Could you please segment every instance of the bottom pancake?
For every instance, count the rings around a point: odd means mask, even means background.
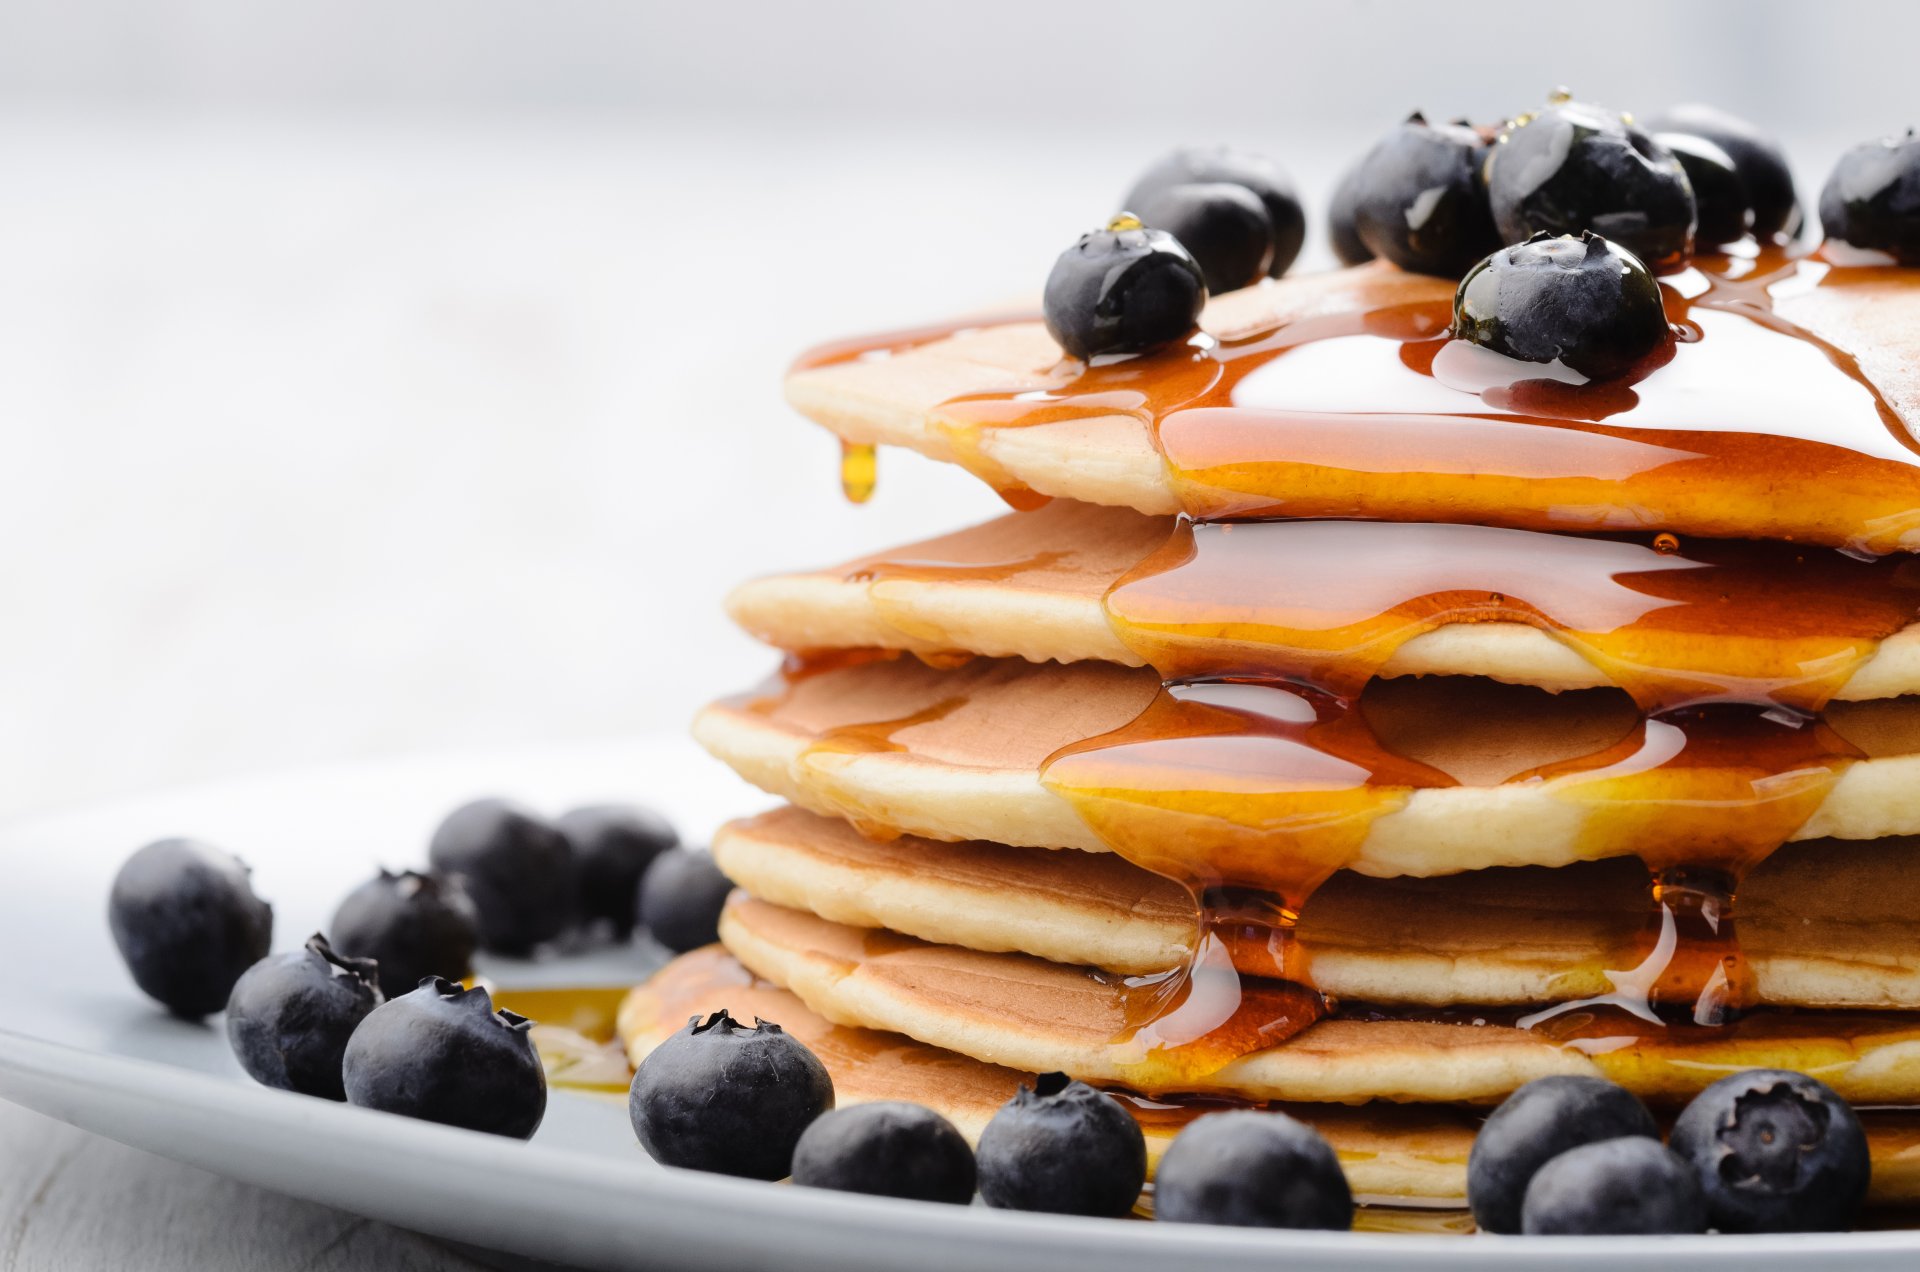
[[[1920,1017],[1899,1013],[1762,1012],[1722,1029],[1627,1032],[1630,1022],[1575,1011],[1530,1031],[1463,1008],[1441,1018],[1382,1014],[1328,1018],[1285,1041],[1208,1071],[1168,1070],[1114,1045],[1129,1029],[1127,990],[1118,978],[1023,955],[974,951],[833,923],[736,893],[722,917],[721,940],[749,971],[793,991],[809,1008],[834,1022],[896,1032],[991,1063],[1026,1071],[1060,1070],[1088,1081],[1160,1094],[1170,1091],[1251,1099],[1357,1104],[1369,1101],[1493,1104],[1527,1081],[1555,1074],[1596,1074],[1620,1083],[1653,1104],[1679,1105],[1720,1076],[1751,1067],[1779,1067],[1816,1075],[1854,1104],[1920,1104]]]
[[[807,1008],[796,996],[754,976],[719,947],[708,947],[678,958],[627,996],[619,1011],[618,1033],[634,1064],[693,1017],[724,1009],[742,1018],[760,1017],[780,1025],[814,1051],[834,1079],[837,1105],[845,1106],[880,1100],[905,1100],[928,1106],[948,1117],[970,1141],[1030,1074],[978,1061],[898,1035],[833,1023]],[[1432,1205],[1464,1203],[1466,1161],[1482,1112],[1445,1106],[1372,1103],[1360,1105],[1287,1105],[1286,1111],[1313,1124],[1336,1149],[1353,1190],[1362,1198]],[[1920,1201],[1920,1113],[1871,1109],[1863,1113],[1873,1157],[1871,1202],[1890,1206]],[[1121,1094],[1122,1102],[1142,1121],[1152,1167],[1180,1127],[1200,1113],[1239,1105],[1216,1102],[1160,1103]]]

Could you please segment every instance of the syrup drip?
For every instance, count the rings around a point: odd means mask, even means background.
[[[840,473],[843,494],[848,501],[855,504],[863,504],[871,498],[877,482],[877,455],[875,445],[843,442]]]

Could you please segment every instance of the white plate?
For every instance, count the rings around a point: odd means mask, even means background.
[[[436,757],[233,782],[19,823],[0,831],[0,963],[6,984],[0,1041],[0,1096],[108,1137],[226,1175],[447,1238],[551,1261],[608,1269],[642,1266],[897,1272],[904,1268],[1116,1272],[1127,1269],[1303,1269],[1506,1268],[1613,1269],[1632,1258],[1675,1269],[1912,1268],[1920,1232],[1778,1238],[1528,1239],[1285,1233],[1052,1217],[879,1200],[660,1169],[637,1149],[618,1100],[556,1090],[544,1126],[529,1145],[258,1088],[238,1071],[219,1026],[173,1022],[137,993],[119,963],[103,921],[108,884],[121,859],[145,841],[176,833],[203,837],[238,853],[254,867],[256,888],[276,906],[276,948],[288,948],[324,923],[337,899],[378,865],[417,865],[434,822],[457,802],[484,793],[508,794],[553,813],[578,802],[630,797],[659,805],[693,835],[766,802],[678,738],[508,754]],[[609,982],[642,976],[647,956],[635,950],[530,966],[493,965],[501,982]]]

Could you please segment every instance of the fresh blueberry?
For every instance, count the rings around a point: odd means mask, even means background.
[[[144,846],[124,863],[111,886],[108,923],[117,946],[139,988],[182,1018],[196,1019],[223,1009],[239,977],[271,949],[273,910],[253,893],[247,867],[236,858],[206,844],[186,839],[167,839]]]
[[[657,942],[678,953],[718,941],[719,917],[733,886],[706,851],[679,846],[660,853],[647,868],[639,884],[638,913],[642,925]]]
[[[1374,146],[1355,171],[1355,228],[1370,252],[1408,271],[1455,278],[1501,244],[1478,172],[1487,145],[1473,128],[1455,124],[1431,124],[1417,112]]]
[[[1687,175],[1695,198],[1697,221],[1695,235],[1696,247],[1715,248],[1738,242],[1750,232],[1753,213],[1752,202],[1745,181],[1730,155],[1712,141],[1687,133],[1654,133],[1655,140],[1675,155]]]
[[[316,934],[299,950],[267,957],[250,968],[235,985],[226,1008],[227,1035],[237,1058],[249,1075],[266,1086],[334,1100],[346,1099],[341,1065],[348,1041],[358,1024],[383,1001],[373,961],[339,957],[322,935]]]
[[[1658,1130],[1649,1111],[1628,1090],[1598,1077],[1564,1075],[1538,1079],[1521,1086],[1486,1119],[1470,1150],[1467,1179],[1468,1202],[1477,1225],[1485,1231],[1510,1234],[1521,1232],[1523,1199],[1529,1182],[1544,1164],[1573,1147],[1623,1137],[1658,1138]]]
[[[1169,185],[1149,191],[1133,210],[1145,225],[1172,233],[1202,269],[1208,292],[1216,295],[1246,287],[1265,276],[1274,250],[1271,220],[1259,198],[1245,187],[1224,182]]]
[[[1085,360],[1103,355],[1141,353],[1185,336],[1194,330],[1208,295],[1201,269],[1177,239],[1163,230],[1149,229],[1132,213],[1122,213],[1105,228],[1086,234],[1058,257],[1048,277],[1043,296],[1043,313],[1048,331],[1069,355]]]
[[[1291,180],[1277,164],[1264,155],[1227,146],[1182,147],[1160,158],[1136,182],[1120,206],[1138,211],[1154,191],[1172,186],[1199,183],[1227,183],[1244,187],[1258,197],[1268,214],[1274,252],[1267,268],[1271,277],[1281,277],[1298,256],[1305,238],[1305,213]]]
[[[1353,1202],[1347,1179],[1333,1149],[1316,1129],[1278,1112],[1236,1111],[1205,1115],[1183,1129],[1165,1153],[1155,1177],[1154,1216],[1163,1221],[1277,1228],[1346,1230],[1352,1226]]]
[[[349,893],[335,912],[330,927],[335,947],[344,955],[375,960],[378,965],[381,992],[392,999],[410,992],[430,975],[460,981],[472,974],[472,956],[479,940],[475,908],[457,882],[408,871],[396,874],[384,871]]]
[[[1585,1144],[1562,1153],[1542,1165],[1525,1188],[1521,1229],[1527,1235],[1640,1235],[1701,1233],[1707,1228],[1706,1205],[1699,1186],[1686,1164],[1656,1139],[1634,1135]]]
[[[1695,220],[1694,197],[1680,162],[1645,132],[1628,124],[1620,114],[1558,97],[1550,105],[1513,123],[1487,154],[1485,182],[1494,219],[1503,240],[1512,245],[1540,232],[1558,235],[1591,231],[1621,244],[1658,271],[1682,267],[1691,255]]]
[[[430,976],[413,991],[376,1007],[352,1034],[345,1051],[343,1069],[346,1098],[354,1105],[523,1140],[532,1136],[543,1120],[548,1095],[544,1073],[529,1032],[532,1022],[508,1010],[495,1011],[487,990]]]
[[[653,1050],[638,1066],[628,1094],[630,1119],[641,1146],[656,1160],[670,1166],[775,1181],[788,1175],[803,1132],[834,1104],[833,1083],[826,1069],[808,1048],[775,1025],[757,1019],[750,1029],[722,1010],[701,1021],[698,1017]]]
[[[1335,187],[1329,206],[1329,233],[1332,250],[1342,264],[1352,266],[1374,259],[1374,254],[1361,238],[1357,230],[1358,176],[1359,164],[1347,169]]]
[[[1920,266],[1920,135],[1910,128],[1905,133],[1852,147],[1841,156],[1820,195],[1819,211],[1825,235],[1860,250],[1885,254],[1902,266]]]
[[[1040,1075],[1031,1088],[1024,1087],[996,1113],[980,1136],[977,1152],[980,1194],[989,1207],[1118,1218],[1131,1213],[1146,1179],[1146,1149],[1140,1126],[1115,1099],[1060,1072]]]
[[[827,1112],[807,1126],[793,1153],[791,1176],[796,1185],[908,1199],[966,1205],[972,1198],[977,1172],[972,1149],[957,1129],[945,1118],[923,1106],[902,1102],[875,1102]]]
[[[1521,362],[1564,365],[1591,381],[1631,375],[1672,340],[1659,285],[1636,256],[1596,235],[1583,232],[1578,238],[1539,235],[1521,244],[1496,251],[1466,274],[1455,295],[1452,335]]]
[[[1802,216],[1791,172],[1782,147],[1750,122],[1710,106],[1685,103],[1643,124],[1654,134],[1686,134],[1706,140],[1724,151],[1731,159],[1748,193],[1752,214],[1751,230],[1761,238],[1790,237],[1799,232]]]
[[[555,824],[572,845],[577,869],[579,915],[583,921],[606,920],[618,940],[626,940],[634,929],[639,882],[646,868],[657,856],[681,842],[677,830],[659,813],[643,807],[617,804],[580,807],[565,813]]]
[[[1683,1110],[1671,1129],[1670,1146],[1686,1163],[1703,1189],[1712,1226],[1724,1232],[1843,1231],[1850,1227],[1866,1196],[1871,1162],[1864,1132],[1855,1111],[1828,1086],[1803,1074],[1779,1070],[1752,1070],[1728,1076],[1710,1085]]]
[[[456,879],[476,905],[482,948],[509,954],[525,954],[562,933],[572,916],[575,888],[571,845],[559,830],[531,813],[505,801],[485,798],[459,807],[444,820],[432,836],[428,857],[434,872]]]

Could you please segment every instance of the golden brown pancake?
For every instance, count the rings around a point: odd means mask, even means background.
[[[1067,802],[1040,783],[1040,767],[1057,750],[1121,727],[1136,719],[1160,689],[1154,672],[1105,663],[1045,664],[980,659],[946,671],[904,658],[839,668],[805,677],[783,694],[713,705],[695,719],[695,738],[757,786],[814,812],[848,817],[859,824],[932,838],[1104,851],[1106,846]],[[1463,785],[1413,791],[1402,808],[1378,817],[1349,867],[1369,875],[1431,875],[1498,866],[1556,865],[1634,850],[1605,837],[1585,837],[1583,805],[1559,795],[1571,778],[1515,783],[1504,780],[1542,765],[1593,754],[1628,734],[1639,717],[1622,694],[1584,690],[1557,695],[1468,678],[1410,678],[1373,683],[1363,701],[1369,724],[1392,750],[1447,773]],[[1920,832],[1920,698],[1833,704],[1829,722],[1869,756],[1847,770],[1792,839],[1867,839]]]
[[[771,645],[790,650],[887,648],[938,656],[960,651],[991,657],[1018,657],[1037,662],[1098,660],[1138,667],[1144,660],[1118,636],[1101,603],[1111,587],[1168,540],[1174,519],[1058,499],[1037,511],[1016,513],[957,532],[871,554],[826,569],[759,579],[738,587],[728,599],[729,614],[746,630]],[[1472,675],[1558,691],[1609,686],[1608,674],[1571,647],[1536,627],[1509,621],[1458,622],[1416,635],[1398,647],[1378,671],[1379,676]],[[1920,691],[1920,625],[1887,637],[1837,691],[1840,700],[1882,698]],[[1723,640],[1717,671],[1736,672],[1741,659],[1767,659],[1765,623],[1757,621],[1738,641]],[[1780,597],[1763,586],[1746,604],[1759,610]]]
[[[1920,1104],[1920,1017],[1905,1013],[1761,1013],[1722,1029],[1615,1035],[1562,1046],[1543,1028],[1530,1031],[1464,1012],[1447,1019],[1333,1017],[1208,1073],[1185,1072],[1170,1080],[1116,1044],[1128,1031],[1126,992],[1114,977],[1023,955],[974,951],[831,922],[736,893],[722,917],[721,937],[730,952],[755,975],[787,988],[827,1020],[898,1033],[993,1064],[1026,1071],[1061,1071],[1094,1083],[1249,1099],[1337,1103],[1495,1103],[1529,1080],[1556,1074],[1603,1075],[1658,1105],[1680,1104],[1720,1076],[1754,1067],[1776,1067],[1814,1074],[1854,1104]],[[1568,1030],[1582,1024],[1576,1013],[1559,1021]]]
[[[883,1100],[905,1100],[931,1107],[950,1119],[971,1142],[1003,1102],[1031,1075],[974,1060],[894,1034],[830,1023],[784,990],[756,978],[716,946],[683,955],[629,995],[619,1012],[619,1033],[634,1064],[691,1018],[724,1009],[745,1020],[756,1016],[778,1023],[817,1053],[833,1078],[839,1106]],[[1359,1106],[1286,1104],[1285,1111],[1314,1125],[1335,1147],[1354,1192],[1361,1197],[1432,1204],[1464,1202],[1466,1161],[1481,1112],[1447,1106],[1368,1103]],[[1873,1158],[1871,1201],[1879,1205],[1920,1201],[1920,1114],[1870,1109],[1863,1114]],[[1179,1128],[1195,1113],[1233,1105],[1201,1104],[1169,1106],[1122,1095],[1122,1101],[1143,1123],[1152,1168]]]
[[[869,840],[844,823],[789,807],[731,824],[716,834],[712,850],[725,873],[756,898],[850,926],[888,929],[927,941],[987,952],[1013,952],[1130,975],[1164,972],[1185,963],[1196,927],[1193,903],[1177,885],[1108,854],[918,839]],[[1304,911],[1298,931],[1314,984],[1336,998],[1384,1004],[1535,1004],[1591,997],[1612,989],[1606,971],[1633,967],[1648,906],[1645,869],[1629,859],[1558,867],[1501,868],[1434,878],[1376,879],[1341,871],[1320,887]],[[1754,869],[1739,894],[1740,931],[1760,1003],[1806,1007],[1920,1010],[1920,872],[1908,867],[1916,841],[1818,841],[1789,845]]]

